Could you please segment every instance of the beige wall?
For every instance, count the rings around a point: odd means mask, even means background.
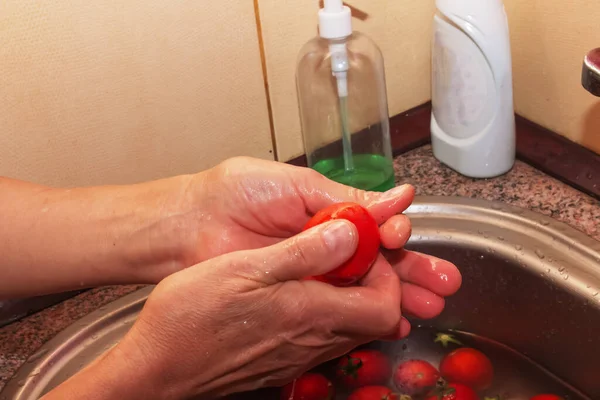
[[[581,87],[581,68],[584,55],[593,48],[600,47],[600,3],[596,0],[505,0],[511,31],[512,41],[515,108],[518,113],[540,124],[600,153],[600,99],[593,96]]]
[[[234,154],[273,158],[273,144],[261,57],[261,48],[266,73],[278,158],[284,161],[303,153],[295,86],[295,63],[300,46],[316,34],[318,0],[183,0],[172,2],[157,0],[100,1],[62,0],[51,2],[32,2],[4,0],[0,6],[0,174],[51,184],[70,185],[132,182],[204,169]],[[582,57],[589,49],[600,46],[599,9],[594,0],[505,0],[511,29],[514,70],[515,106],[518,113],[600,152],[600,101],[583,90],[579,82]],[[371,36],[381,48],[385,57],[390,115],[394,115],[430,99],[430,30],[435,1],[383,0],[352,0],[351,5],[369,15],[365,21],[354,19],[355,27]]]
[[[132,182],[203,169],[229,156],[243,154],[272,159],[272,144],[253,4],[251,0],[190,0],[173,2],[160,0],[104,0],[98,1],[76,0],[37,1],[2,0],[0,6],[0,174],[49,184],[72,185]]]

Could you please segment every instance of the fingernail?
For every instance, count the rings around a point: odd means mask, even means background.
[[[328,225],[322,233],[326,246],[332,251],[339,251],[355,247],[356,237],[355,229],[349,221],[335,221]]]

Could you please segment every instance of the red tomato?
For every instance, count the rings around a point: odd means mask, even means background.
[[[477,391],[481,391],[487,389],[491,385],[494,375],[492,363],[484,354],[475,349],[466,347],[454,350],[445,356],[440,363],[440,370],[442,377],[451,382],[461,383],[470,387]]]
[[[479,400],[477,393],[471,388],[465,385],[458,383],[451,383],[441,388],[436,388],[433,392],[429,394],[426,400]]]
[[[540,394],[530,398],[530,400],[564,400],[563,398],[557,395],[551,394]]]
[[[440,376],[439,372],[434,366],[427,362],[422,360],[409,360],[400,364],[397,368],[394,375],[394,382],[397,388],[402,392],[411,395],[417,395],[426,392],[430,389],[435,386]]]
[[[399,400],[400,396],[392,391],[392,390],[384,386],[366,386],[356,390],[352,393],[350,395],[346,400]]]
[[[334,388],[331,382],[323,375],[315,373],[305,373],[300,377],[283,387],[280,398],[283,400],[332,400],[334,396]]]
[[[366,349],[352,352],[341,358],[337,365],[336,371],[337,377],[349,387],[355,387],[385,384],[391,375],[392,367],[388,357],[383,353],[376,350]]]
[[[308,222],[302,230],[306,230],[323,223],[333,220],[344,219],[349,221],[355,225],[358,233],[358,244],[354,255],[342,265],[322,276],[313,278],[315,279],[329,283],[336,286],[349,286],[359,280],[367,273],[377,257],[379,252],[380,241],[379,228],[377,223],[367,210],[358,204],[352,203],[338,203],[325,208],[316,213]]]

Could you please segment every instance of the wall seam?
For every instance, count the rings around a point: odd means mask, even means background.
[[[277,141],[275,133],[273,111],[271,101],[268,76],[267,69],[265,48],[263,39],[262,28],[259,5],[259,0],[254,0],[254,6],[256,29],[258,37],[259,51],[260,55],[263,78],[268,114],[271,139],[273,150],[273,155],[275,160],[279,161],[277,146]]]

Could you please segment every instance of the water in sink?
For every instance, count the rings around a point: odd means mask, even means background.
[[[466,347],[472,347],[481,351],[489,357],[494,367],[494,380],[491,387],[480,394],[480,399],[498,400],[527,400],[536,394],[549,393],[560,395],[566,400],[591,400],[530,359],[502,344],[470,333],[455,331],[441,332],[432,328],[416,326],[407,339],[394,342],[373,342],[363,347],[377,349],[391,356],[394,367],[403,361],[411,359],[418,359],[425,360],[438,367],[443,356],[449,352],[461,346],[451,343],[446,347],[434,341],[438,333],[449,333]],[[324,374],[334,383],[336,390],[336,400],[346,399],[350,393],[335,379],[334,369],[337,360],[318,366],[314,371]],[[256,399],[271,400],[280,399],[280,389],[268,389],[255,392],[237,395],[229,398],[242,400],[247,399]],[[388,387],[393,388],[393,384],[390,380]]]

